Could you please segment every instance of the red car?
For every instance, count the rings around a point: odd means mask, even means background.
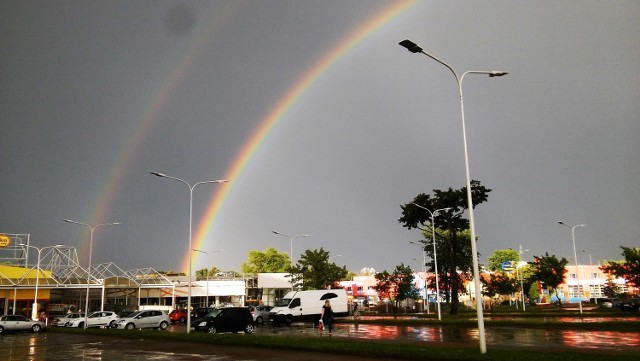
[[[176,323],[177,322],[181,323],[185,323],[187,319],[187,310],[183,309],[177,309],[170,312],[169,317],[172,323]]]

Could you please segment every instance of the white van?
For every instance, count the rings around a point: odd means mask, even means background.
[[[284,322],[289,326],[293,321],[306,320],[314,320],[316,323],[320,318],[322,310],[325,300],[329,300],[335,317],[348,316],[348,312],[347,295],[345,289],[330,289],[328,290],[320,290],[292,291],[288,293],[272,308],[269,316],[269,320],[276,324]]]

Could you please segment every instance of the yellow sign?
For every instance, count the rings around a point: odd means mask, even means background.
[[[10,239],[7,235],[1,234],[0,235],[0,247],[6,247],[10,245]]]

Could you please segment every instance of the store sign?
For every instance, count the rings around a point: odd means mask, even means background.
[[[505,262],[503,262],[501,266],[502,270],[506,272],[511,272],[515,270],[515,267],[513,262],[509,261]]]
[[[7,235],[1,234],[0,235],[0,247],[6,247],[10,245],[10,239]]]

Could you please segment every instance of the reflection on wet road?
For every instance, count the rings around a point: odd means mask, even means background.
[[[576,348],[583,349],[587,348],[603,350],[630,351],[637,351],[640,346],[640,332],[628,332],[577,330],[540,329],[505,327],[490,327],[485,329],[486,339],[488,347],[492,346],[507,347],[539,347],[543,345],[549,348]],[[338,324],[333,333],[333,337],[347,337],[404,341],[419,341],[440,343],[447,342],[474,343],[478,342],[478,329],[451,325],[415,326],[392,326],[365,324]],[[256,332],[261,333],[286,334],[297,333],[317,333],[316,329],[308,325],[296,324],[290,327],[265,327],[257,328]]]
[[[222,361],[245,360],[267,360],[290,361],[303,359],[308,360],[323,360],[323,354],[244,348],[240,349],[226,346],[165,342],[132,337],[128,339],[86,335],[75,335],[50,332],[39,334],[24,333],[0,335],[0,357],[4,360],[120,360],[211,360]],[[640,332],[593,331],[503,327],[487,327],[486,332],[487,347],[512,347],[556,349],[590,349],[603,351],[636,352],[640,347]],[[456,343],[467,345],[478,343],[478,334],[477,329],[453,325],[405,326],[395,326],[364,324],[337,324],[331,337],[357,338],[372,340],[395,340],[401,342]],[[295,323],[291,326],[273,327],[269,325],[256,327],[256,333],[282,335],[283,337],[297,335],[318,336],[318,330],[309,324]],[[345,356],[334,360],[350,361],[369,360],[363,357]],[[185,325],[175,325],[170,327],[170,332],[185,332]],[[253,337],[240,333],[237,337]],[[111,330],[105,329],[104,333],[108,335]]]

